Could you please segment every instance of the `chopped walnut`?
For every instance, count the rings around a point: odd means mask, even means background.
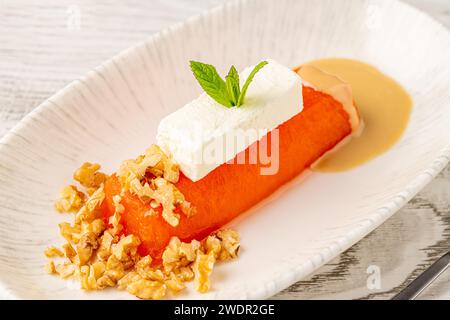
[[[179,179],[179,166],[172,161],[173,160],[169,158],[168,157],[164,163],[164,171],[163,178],[172,183],[177,183]]]
[[[205,241],[205,245],[206,253],[214,255],[215,258],[218,259],[220,254],[221,254],[222,249],[222,245],[220,240],[214,235],[211,235],[207,237]]]
[[[179,223],[180,215],[174,212],[175,208],[175,204],[181,203],[184,201],[184,197],[177,191],[174,185],[170,183],[166,180],[162,178],[157,178],[153,181],[156,187],[156,190],[154,194],[154,198],[157,202],[162,204],[163,209],[162,216],[167,223],[175,228]]]
[[[63,245],[63,249],[65,257],[69,259],[72,262],[76,261],[75,260],[74,258],[76,257],[77,253],[70,243],[67,243]]]
[[[98,279],[96,283],[96,285],[97,289],[101,290],[106,288],[109,287],[114,287],[116,284],[116,282],[114,278],[109,276],[108,274],[105,274],[99,278]]]
[[[164,281],[165,277],[164,273],[159,269],[156,269],[151,266],[152,260],[150,256],[145,256],[138,261],[135,266],[136,271],[143,279],[157,281]]]
[[[146,181],[143,185],[142,185],[140,181],[138,179],[134,179],[130,184],[130,191],[138,196],[142,201],[146,202],[151,201],[151,200],[154,196],[154,191]]]
[[[94,290],[98,289],[97,281],[102,277],[105,271],[106,267],[104,263],[102,262],[95,262],[89,266],[85,265],[80,268],[80,276],[81,288],[85,290]]]
[[[141,242],[140,242],[139,238],[133,235],[129,235],[127,236],[122,238],[118,243],[113,245],[112,248],[112,254],[120,261],[127,261],[129,260],[136,255],[138,246],[139,246]]]
[[[194,276],[195,274],[194,282],[194,286],[196,290],[202,293],[208,292],[210,288],[210,281],[209,277],[212,272],[214,266],[215,260],[214,255],[210,254],[198,254],[193,266]]]
[[[170,241],[168,245],[163,253],[162,257],[164,269],[166,273],[170,273],[175,269],[186,266],[194,261],[196,257],[197,252],[200,248],[200,243],[194,239],[191,243],[182,243],[177,237],[173,237]]]
[[[85,265],[80,268],[79,275],[81,288],[84,290],[92,290],[96,289],[96,283],[95,279],[92,279],[92,275],[90,278],[91,269],[89,265]]]
[[[171,273],[170,278],[165,281],[165,283],[168,289],[174,294],[176,294],[183,290],[186,287],[182,280],[173,273]]]
[[[153,271],[153,269],[151,265],[152,261],[152,259],[149,254],[148,256],[143,257],[137,262],[135,267],[137,272],[142,278],[146,278],[147,274]]]
[[[89,222],[96,219],[100,217],[99,209],[105,197],[103,186],[101,186],[90,196],[83,207],[77,213],[75,223],[81,223],[82,221]]]
[[[130,293],[142,299],[161,299],[165,296],[166,292],[166,288],[167,288],[165,284],[158,281],[153,281],[144,279],[140,279],[127,285],[126,290]]]
[[[57,211],[61,213],[68,212],[76,212],[81,209],[84,204],[85,200],[85,195],[76,188],[76,186],[72,185],[65,187],[61,190],[60,194],[60,198],[55,202],[55,207]]]
[[[76,215],[75,220],[75,225],[81,225],[83,222],[88,223],[92,222],[92,221],[101,217],[101,213],[100,206],[104,199],[104,195],[103,188],[100,188],[92,194],[87,200],[85,205],[80,209]]]
[[[53,246],[51,246],[47,248],[44,253],[47,256],[45,257],[51,258],[60,257],[64,257],[64,253],[59,249]]]
[[[111,254],[109,258],[108,258],[106,266],[107,270],[114,270],[123,269],[123,264],[116,256],[112,255]]]
[[[87,188],[94,188],[96,189],[100,187],[100,185],[104,183],[107,177],[108,176],[103,173],[97,171],[102,167],[98,164],[93,164],[86,162],[80,168],[75,171],[74,176],[74,180],[78,181],[81,185]]]
[[[128,160],[124,161],[117,172],[117,175],[121,181],[125,189],[129,190],[132,182],[137,180],[140,185],[140,182],[145,176],[147,170],[157,165],[161,160],[161,155],[156,153],[152,153],[149,149],[144,156],[140,156],[134,160]],[[139,187],[136,184],[135,187]]]
[[[168,272],[172,271],[172,269],[176,268],[178,263],[180,259],[179,248],[181,241],[176,237],[172,237],[168,245],[162,255],[163,265],[166,271]]]
[[[117,242],[116,237],[112,236],[111,230],[106,230],[100,235],[90,232],[83,234],[77,246],[75,259],[73,257],[74,250],[70,244],[63,246],[66,257],[76,260],[81,267],[77,270],[74,263],[65,263],[56,266],[52,272],[51,261],[46,268],[50,273],[56,272],[63,278],[75,275],[79,277],[82,289],[87,290],[98,290],[116,286],[120,289],[125,290],[143,299],[159,299],[165,296],[168,289],[172,294],[176,294],[185,288],[185,282],[194,280],[194,287],[200,292],[207,292],[210,287],[210,275],[217,257],[224,255],[227,260],[237,255],[238,239],[237,233],[227,230],[211,235],[201,242],[194,240],[189,243],[182,242],[176,237],[172,238],[163,255],[163,266],[159,268],[152,267],[152,258],[148,256],[138,258],[137,249],[140,242],[138,238],[132,235],[124,236]]]
[[[124,191],[128,191],[136,195],[145,203],[150,203],[153,210],[161,205],[163,206],[162,216],[168,224],[174,227],[179,225],[180,215],[175,212],[177,205],[186,216],[194,215],[195,211],[188,202],[185,203],[184,195],[173,184],[179,181],[179,167],[170,158],[166,156],[158,146],[153,145],[146,151],[145,155],[141,156],[134,160],[128,160],[123,162],[117,173],[117,176],[121,182]]]
[[[181,243],[179,247],[179,254],[183,257],[189,262],[191,262],[195,261],[196,256],[198,251],[199,251],[201,245],[199,241],[195,240],[193,240],[189,243],[181,242]]]
[[[175,268],[174,273],[177,278],[178,279],[183,282],[187,282],[193,280],[194,278],[194,273],[191,268],[192,267],[182,267],[177,269],[176,270]]]
[[[136,272],[134,271],[132,271],[128,273],[119,280],[117,284],[119,290],[124,290],[126,289],[128,285],[141,279],[140,275]]]
[[[107,230],[103,234],[100,239],[99,244],[99,248],[97,252],[97,256],[99,260],[104,261],[108,259],[111,254],[111,249],[112,245],[115,241],[115,238],[111,231]]]
[[[106,270],[105,275],[106,275],[115,281],[119,281],[125,274],[125,269],[123,263],[117,259],[114,255],[111,255],[108,259],[106,265]]]
[[[164,207],[162,214],[162,216],[167,223],[173,227],[176,227],[179,223],[180,216],[179,215],[174,213],[173,210],[165,208]]]
[[[177,183],[179,179],[179,166],[169,157],[156,145],[152,145],[146,152],[146,154],[156,154],[160,156],[161,160],[155,165],[149,168],[147,171],[156,177],[162,177],[166,180],[172,183]]]
[[[115,209],[115,211],[113,215],[109,218],[109,222],[112,227],[113,227],[111,231],[113,235],[117,235],[121,232],[123,228],[121,224],[121,215],[124,211],[125,210],[124,206],[120,203],[122,199],[121,196],[117,195],[113,197],[113,202]]]
[[[68,242],[74,241],[78,241],[75,239],[79,239],[79,236],[78,236],[81,231],[81,227],[78,225],[72,226],[68,223],[67,222],[59,223],[60,233]]]
[[[106,269],[106,265],[105,263],[100,261],[96,261],[90,266],[93,267],[94,273],[96,278],[99,278],[104,273]]]
[[[105,229],[105,224],[103,220],[104,219],[95,219],[95,220],[89,223],[85,223],[87,222],[82,223],[82,226],[85,226],[82,229],[83,232],[91,232],[93,233],[98,237],[102,234]]]
[[[103,201],[105,196],[104,192],[103,185],[102,185],[90,196],[86,202],[86,206],[89,212],[92,213],[101,205]]]
[[[221,230],[217,232],[217,236],[221,241],[222,250],[219,255],[218,260],[223,261],[236,258],[239,253],[240,244],[239,239],[239,235],[236,231],[232,230],[224,229],[226,230]]]
[[[51,260],[45,266],[47,273],[57,274],[62,278],[75,277],[80,280],[81,288],[85,290],[100,290],[110,287],[117,287],[143,299],[162,299],[168,292],[176,294],[185,288],[185,282],[193,280],[196,289],[202,293],[210,289],[210,277],[215,261],[231,259],[237,256],[239,248],[239,236],[235,231],[223,230],[209,236],[201,242],[194,240],[189,243],[181,241],[174,236],[162,254],[162,265],[154,266],[150,255],[142,257],[137,253],[141,240],[133,234],[125,234],[121,221],[125,210],[122,199],[126,192],[136,195],[150,209],[143,216],[153,216],[161,213],[162,218],[170,225],[174,227],[178,225],[182,214],[188,218],[195,214],[195,209],[175,186],[179,179],[179,166],[157,146],[153,145],[144,154],[135,159],[123,162],[116,175],[122,186],[118,195],[113,196],[112,201],[115,209],[113,214],[106,223],[102,211],[102,205],[105,199],[104,184],[108,176],[99,172],[100,166],[96,164],[85,163],[75,172],[74,177],[84,187],[88,197],[74,186],[65,187],[61,193],[61,198],[55,205],[58,210],[76,212],[74,224],[64,223],[59,224],[61,234],[67,241],[60,250],[54,247],[48,248],[44,253],[49,257],[64,257],[65,262],[57,265]]]
[[[116,195],[111,199],[113,199],[113,203],[115,208],[115,211],[120,212],[118,213],[123,213],[124,211],[125,210],[123,205],[121,204],[122,198],[120,195]]]
[[[195,215],[196,213],[196,208],[191,205],[191,203],[185,200],[179,206],[184,215],[188,216],[186,217],[191,217]]]

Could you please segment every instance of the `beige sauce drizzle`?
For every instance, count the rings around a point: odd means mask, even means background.
[[[399,140],[407,126],[412,109],[412,100],[409,95],[401,85],[372,66],[358,61],[346,59],[324,59],[310,62],[305,65],[315,67],[327,73],[337,76],[349,84],[353,91],[353,98],[358,109],[365,129],[359,134],[355,135],[346,143],[341,144],[331,152],[327,154],[314,166],[312,170],[323,172],[339,172],[349,170],[365,163],[386,152]],[[306,80],[318,88],[321,88],[319,76],[314,79],[314,72]],[[325,88],[332,88],[333,82],[327,82]],[[332,92],[326,92],[333,96],[342,103],[341,99],[336,98]],[[350,113],[350,122],[353,117]]]
[[[328,94],[332,96],[336,101],[340,102],[349,116],[349,119],[352,129],[354,135],[360,132],[362,128],[360,117],[357,110],[354,105],[352,89],[351,85],[336,76],[326,72],[311,65],[306,65],[301,67],[298,73],[302,79],[307,82],[307,85],[311,85],[315,89]]]

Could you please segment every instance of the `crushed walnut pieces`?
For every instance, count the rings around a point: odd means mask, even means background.
[[[56,267],[53,260],[49,260],[45,266],[45,269],[48,274],[55,274],[56,272]]]
[[[53,246],[51,246],[47,248],[44,253],[46,256],[46,257],[50,258],[59,257],[63,257],[64,255],[64,253],[59,249]]]
[[[194,285],[196,290],[202,293],[209,291],[210,287],[210,282],[209,277],[212,272],[215,263],[215,259],[213,254],[205,254],[201,253],[197,255],[193,268],[195,277],[194,278]]]
[[[172,226],[178,226],[180,213],[190,217],[195,214],[195,210],[175,186],[179,178],[179,167],[156,146],[152,146],[141,156],[134,160],[128,160],[124,162],[117,173],[122,185],[122,193],[113,197],[114,213],[107,222],[103,220],[100,209],[105,197],[103,185],[108,176],[100,171],[100,164],[84,163],[74,174],[74,178],[85,190],[85,194],[74,186],[68,186],[61,191],[61,197],[54,205],[59,212],[75,212],[73,224],[66,222],[59,224],[60,232],[66,242],[61,249],[52,246],[45,249],[45,255],[51,259],[45,266],[47,273],[57,275],[64,279],[77,277],[83,290],[101,290],[111,287],[126,291],[142,299],[161,299],[170,294],[174,295],[186,288],[186,282],[194,280],[194,288],[200,292],[207,292],[210,288],[210,275],[216,261],[223,261],[236,258],[239,250],[239,236],[234,230],[221,230],[200,241],[183,242],[176,237],[172,238],[162,255],[162,263],[154,266],[152,256],[140,256],[138,250],[141,240],[133,234],[124,234],[120,219],[126,208],[121,204],[124,191],[138,195],[142,202],[148,203],[151,209],[148,214],[158,214],[155,209],[162,207],[162,218]],[[62,260],[59,264],[52,259]]]
[[[140,243],[139,239],[133,235],[123,236],[119,238],[112,235],[112,231],[108,229],[98,236],[89,231],[82,235],[75,250],[69,242],[63,246],[63,250],[57,251],[65,254],[66,261],[55,265],[52,259],[45,267],[48,274],[58,274],[61,278],[78,277],[82,290],[102,290],[109,287],[116,287],[120,290],[124,290],[142,299],[162,299],[170,293],[174,295],[186,288],[186,283],[194,279],[194,288],[201,293],[207,292],[210,288],[210,274],[212,273],[215,262],[225,256],[224,260],[236,257],[238,253],[238,246],[233,246],[236,251],[230,252],[226,244],[215,234],[208,237],[201,242],[194,240],[188,243],[180,241],[177,237],[172,238],[163,255],[162,266],[152,266],[152,258],[148,256],[142,257],[138,255],[137,250]],[[221,232],[229,232],[235,236],[235,231],[223,230]],[[236,244],[237,238],[233,238],[233,243]]]

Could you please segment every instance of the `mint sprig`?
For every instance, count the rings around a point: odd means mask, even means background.
[[[224,81],[220,76],[214,66],[196,61],[190,61],[191,69],[195,77],[205,92],[218,103],[228,108],[235,107],[239,107],[243,105],[247,90],[255,76],[268,62],[264,61],[258,64],[252,71],[241,89],[239,82],[239,76],[236,68],[232,65]]]
[[[199,83],[205,92],[212,98],[220,104],[226,107],[232,107],[233,105],[230,97],[227,90],[227,86],[224,80],[220,76],[217,71],[215,67],[211,65],[193,61],[191,61],[190,65],[193,73]]]
[[[237,103],[241,92],[240,89],[239,80],[239,76],[235,67],[233,65],[230,69],[228,74],[225,79],[227,88],[227,92],[231,99],[232,105],[237,107]]]

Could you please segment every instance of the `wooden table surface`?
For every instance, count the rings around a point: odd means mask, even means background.
[[[69,0],[0,0],[0,138],[29,112],[47,98],[67,84],[122,50],[145,39],[163,28],[217,5],[227,0]],[[379,228],[350,249],[306,279],[278,294],[275,299],[389,299],[439,257],[450,250],[450,166],[404,208]],[[450,28],[450,0],[404,0],[427,12]],[[450,270],[422,295],[420,299],[450,299]]]

